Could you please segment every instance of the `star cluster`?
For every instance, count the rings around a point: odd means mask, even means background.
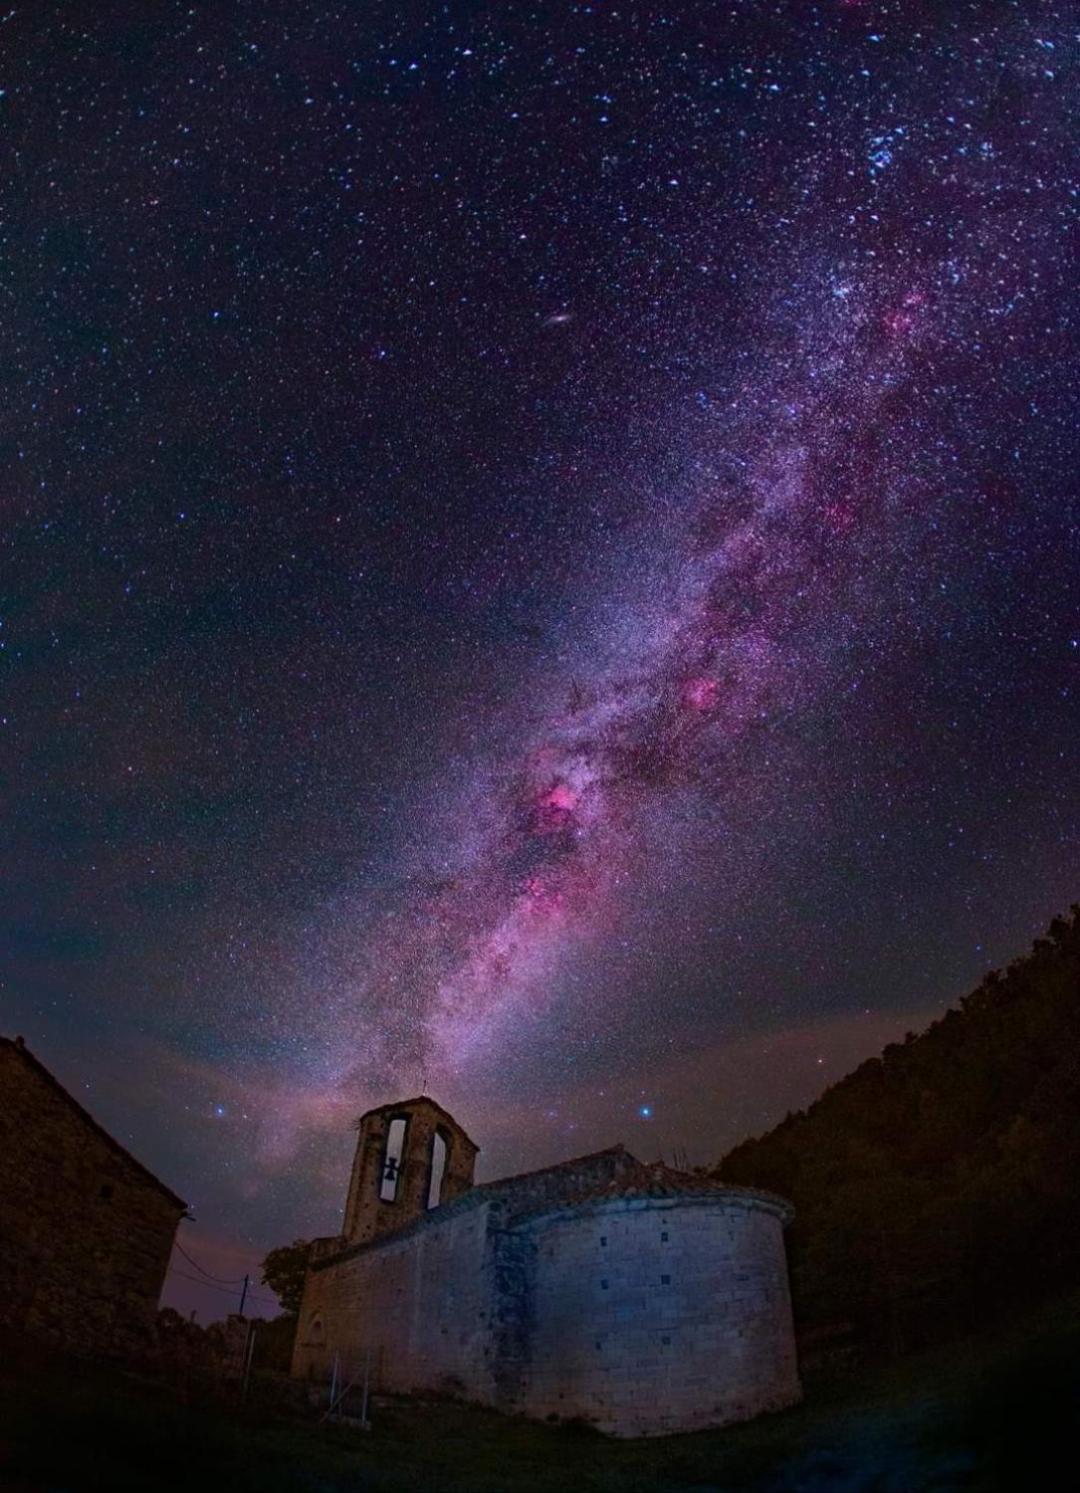
[[[1075,415],[1076,17],[1053,3],[778,0],[770,4],[475,6],[264,0],[260,4],[40,5],[0,13],[2,408],[0,735],[4,823],[1,1015],[111,1128],[197,1205],[206,1257],[237,1267],[280,1239],[336,1227],[355,1114],[424,1084],[481,1140],[488,1176],[614,1141],[709,1160],[956,996],[1078,895],[1076,667],[1080,657]]]

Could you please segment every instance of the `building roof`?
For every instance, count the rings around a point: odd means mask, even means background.
[[[478,1153],[480,1149],[450,1112],[427,1095],[421,1095],[410,1099],[392,1101],[369,1109],[361,1114],[356,1122],[357,1128],[368,1118],[374,1115],[406,1110],[422,1104],[435,1110],[448,1121],[455,1131]]]
[[[662,1162],[642,1163],[620,1143],[609,1148],[567,1160],[545,1168],[483,1183],[471,1191],[491,1196],[505,1193],[514,1206],[515,1217],[574,1207],[584,1204],[622,1199],[660,1199],[680,1197],[710,1199],[729,1198],[763,1202],[780,1210],[788,1221],[795,1214],[791,1204],[778,1195],[762,1190],[726,1184],[702,1173],[681,1171]],[[603,1177],[589,1176],[595,1164],[609,1158],[613,1164],[610,1175]],[[524,1201],[517,1206],[517,1193],[525,1193]],[[549,1184],[538,1192],[536,1184]],[[577,1182],[577,1173],[587,1173]]]
[[[33,1072],[56,1092],[76,1113],[85,1125],[103,1139],[112,1150],[127,1160],[141,1175],[144,1179],[155,1187],[169,1199],[183,1212],[187,1211],[188,1204],[169,1188],[96,1121],[41,1062],[29,1051],[20,1035],[13,1039],[0,1036],[0,1045],[14,1051]]]
[[[766,1204],[780,1211],[788,1223],[794,1216],[794,1209],[786,1199],[764,1190],[726,1184],[702,1174],[677,1170],[660,1162],[645,1164],[628,1155],[628,1164],[611,1179],[577,1191],[568,1191],[556,1206],[570,1208],[589,1203],[630,1199],[642,1200],[699,1197],[705,1199],[731,1198]]]
[[[602,1159],[610,1157],[617,1166],[626,1164],[639,1165],[621,1142],[613,1146],[562,1161],[546,1167],[495,1179],[475,1185],[472,1190],[490,1193],[532,1184],[541,1179],[557,1180],[558,1174],[563,1173],[571,1174]]]

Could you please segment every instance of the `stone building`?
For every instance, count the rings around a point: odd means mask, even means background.
[[[792,1209],[773,1195],[715,1183],[659,1165],[644,1165],[619,1146],[538,1171],[477,1186],[471,1185],[477,1148],[450,1115],[426,1097],[374,1109],[362,1117],[342,1235],[316,1240],[307,1276],[293,1360],[294,1375],[346,1382],[370,1363],[375,1388],[390,1392],[435,1391],[535,1417],[583,1419],[616,1436],[650,1435],[715,1426],[792,1404],[800,1397],[783,1236]]]
[[[105,1132],[18,1039],[0,1038],[0,1320],[43,1336],[68,1349],[83,1353],[121,1355],[145,1347],[153,1323],[177,1227],[187,1205]]]

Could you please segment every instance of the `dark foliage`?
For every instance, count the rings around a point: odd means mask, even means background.
[[[275,1291],[284,1309],[283,1314],[258,1323],[255,1360],[261,1368],[284,1374],[289,1374],[293,1346],[311,1246],[310,1240],[297,1239],[290,1245],[279,1247],[269,1252],[262,1262],[262,1281]]]
[[[262,1263],[262,1282],[273,1290],[287,1313],[294,1314],[299,1311],[311,1245],[310,1241],[298,1239],[290,1245],[278,1247],[268,1253]]]
[[[290,1373],[293,1347],[298,1319],[295,1313],[285,1312],[272,1319],[261,1319],[256,1325],[256,1339],[254,1347],[253,1362],[258,1369],[286,1375]]]
[[[215,1391],[224,1377],[228,1349],[227,1329],[224,1323],[214,1323],[204,1328],[171,1308],[161,1308],[157,1314],[155,1340],[156,1350],[150,1362],[142,1366],[170,1385],[180,1402],[187,1403],[191,1397]]]
[[[1027,956],[994,974],[924,1033],[892,1046],[832,1087],[808,1110],[788,1117],[770,1133],[737,1146],[716,1169],[727,1182],[769,1188],[793,1200],[798,1214],[789,1239],[795,1312],[805,1347],[846,1340],[899,1352],[981,1323],[1005,1305],[1080,1280],[1080,906],[1073,906],[1071,920],[1057,918]]]

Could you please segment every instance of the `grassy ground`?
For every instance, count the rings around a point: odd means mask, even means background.
[[[1074,1438],[1080,1423],[1080,1297],[1074,1297],[980,1337],[812,1388],[802,1407],[729,1430],[634,1443],[611,1441],[583,1429],[537,1425],[445,1403],[391,1402],[377,1409],[370,1434],[221,1405],[183,1405],[158,1385],[45,1357],[0,1360],[0,1487],[8,1493],[405,1493],[654,1493],[729,1493],[950,1493],[954,1491],[1050,1493],[1075,1487]]]

